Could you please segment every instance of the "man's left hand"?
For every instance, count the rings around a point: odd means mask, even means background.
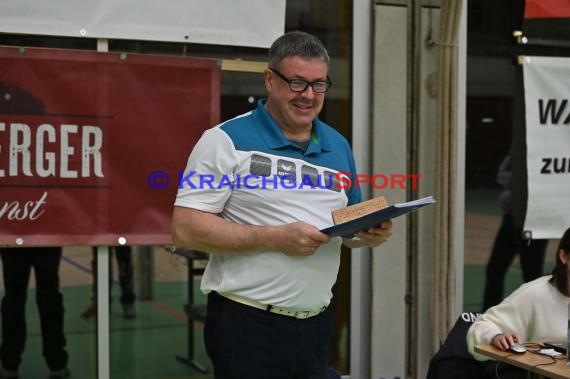
[[[387,241],[391,234],[392,234],[393,224],[391,220],[383,222],[380,226],[374,228],[370,228],[366,230],[355,233],[355,239],[349,239],[343,238],[343,243],[347,246],[351,248],[356,248],[366,246],[372,247],[376,247]]]

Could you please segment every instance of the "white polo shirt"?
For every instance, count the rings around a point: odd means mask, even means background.
[[[192,151],[180,183],[175,205],[217,214],[226,219],[240,224],[255,225],[280,225],[304,220],[320,229],[333,225],[331,211],[362,201],[360,190],[348,185],[340,178],[356,174],[354,159],[348,142],[334,129],[317,119],[314,123],[311,141],[304,152],[285,138],[280,129],[264,107],[264,100],[260,100],[255,110],[225,122],[205,132]],[[317,310],[329,304],[332,297],[331,289],[336,280],[339,266],[341,238],[336,237],[318,249],[314,255],[305,257],[290,256],[274,251],[231,254],[211,254],[202,281],[201,289],[206,293],[211,291],[228,292],[266,304],[298,310]]]

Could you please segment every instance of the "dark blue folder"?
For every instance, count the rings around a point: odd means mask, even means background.
[[[348,238],[352,238],[356,232],[380,225],[384,221],[400,216],[418,209],[427,205],[435,203],[435,201],[432,196],[427,197],[404,203],[398,203],[365,215],[350,221],[323,229],[320,231],[333,237],[338,236]]]

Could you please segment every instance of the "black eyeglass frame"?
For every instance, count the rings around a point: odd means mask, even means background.
[[[273,68],[269,67],[269,71],[270,70],[275,73],[283,80],[288,83],[289,88],[291,91],[301,93],[307,90],[310,85],[312,89],[315,93],[325,93],[329,90],[333,83],[327,75],[327,80],[319,80],[311,82],[307,81],[303,79],[289,79],[279,72]],[[315,84],[319,84],[320,83],[326,83],[326,87],[324,91],[319,91],[315,88]],[[303,83],[303,88],[298,90],[293,89],[293,83],[299,84]]]

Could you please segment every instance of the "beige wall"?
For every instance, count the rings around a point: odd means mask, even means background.
[[[371,152],[373,173],[421,173],[418,191],[394,190],[375,190],[374,196],[385,195],[390,203],[405,201],[434,194],[436,183],[436,122],[437,100],[436,85],[438,49],[435,44],[425,44],[431,28],[432,41],[437,42],[440,9],[436,7],[420,7],[418,16],[412,29],[410,18],[413,11],[404,2],[374,6],[374,16],[372,115],[373,123]],[[372,266],[370,378],[405,378],[409,374],[416,378],[424,378],[433,355],[430,312],[430,305],[434,259],[434,207],[428,207],[416,213],[417,223],[411,227],[408,216],[395,219],[395,231],[390,241],[372,253]],[[457,184],[456,293],[457,310],[462,307],[463,277],[463,189],[465,113],[465,85],[466,25],[462,25],[459,52],[460,56],[458,103],[459,130],[457,142]],[[408,294],[410,302],[405,302]]]
[[[407,169],[407,58],[407,7],[377,5],[374,10],[375,22],[373,68],[373,103],[372,164],[372,174],[406,173]],[[406,217],[401,217],[394,220],[394,232],[388,243],[372,251],[371,358],[371,378],[383,378],[405,377],[406,339],[406,307],[405,303],[406,285],[406,246],[407,230]],[[374,189],[373,196],[385,195],[390,204],[406,201],[406,190],[384,190]]]

